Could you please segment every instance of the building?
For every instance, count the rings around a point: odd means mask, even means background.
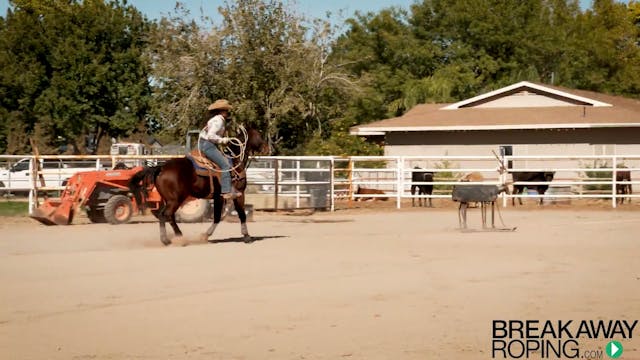
[[[353,127],[350,134],[378,139],[383,138],[385,145],[385,155],[410,155],[431,156],[454,155],[491,155],[491,150],[499,151],[501,146],[510,146],[514,155],[621,155],[640,154],[640,100],[526,82],[520,82],[503,88],[452,104],[422,104],[416,106],[402,116]]]

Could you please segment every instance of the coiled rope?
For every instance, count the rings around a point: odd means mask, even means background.
[[[243,142],[239,139],[235,137],[229,137],[229,143],[237,146],[239,150],[240,150],[238,154],[233,153],[228,147],[226,152],[230,153],[228,157],[233,161],[237,159],[244,159],[245,152],[248,139],[248,135],[246,129],[243,125],[239,125],[240,130],[242,133],[245,140]],[[225,172],[231,172],[243,165],[241,161],[235,165],[228,170],[224,170],[215,168],[209,170],[220,173]],[[205,156],[204,157],[200,147],[200,142],[198,139],[198,146],[197,150],[201,157],[203,157],[211,162],[213,162]]]

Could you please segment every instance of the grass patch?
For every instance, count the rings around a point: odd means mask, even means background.
[[[0,201],[0,216],[28,216],[28,202],[24,201]]]

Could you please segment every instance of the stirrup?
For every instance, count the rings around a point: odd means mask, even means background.
[[[242,196],[244,194],[241,192],[239,192],[235,190],[230,191],[232,192],[222,194],[222,197],[225,199],[236,199]]]

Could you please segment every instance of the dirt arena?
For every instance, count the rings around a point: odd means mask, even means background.
[[[550,208],[507,209],[502,212],[505,224],[518,227],[515,232],[458,232],[457,215],[454,209],[348,210],[303,216],[257,213],[248,230],[259,240],[249,245],[239,242],[239,223],[222,223],[212,238],[217,243],[164,247],[159,243],[157,223],[147,221],[117,226],[88,224],[46,227],[26,218],[0,218],[0,359],[491,359],[492,320],[640,320],[640,206],[630,210]],[[619,339],[624,347],[623,359],[640,359],[640,324],[631,339]],[[207,224],[182,224],[187,240],[195,239]],[[604,349],[607,339],[580,343],[581,351]],[[469,210],[470,228],[480,229],[478,209]],[[543,358],[539,352],[529,358]]]

